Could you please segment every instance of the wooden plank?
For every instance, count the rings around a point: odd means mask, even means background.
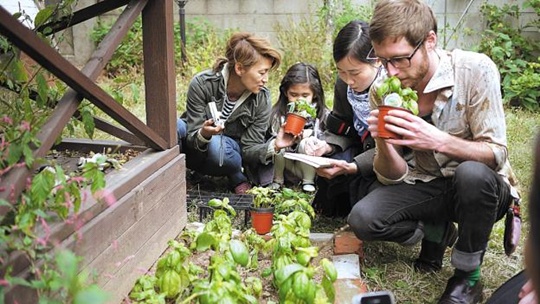
[[[99,254],[94,257],[90,257],[84,254],[85,259],[93,258],[86,267],[88,271],[90,271],[98,276],[97,282],[101,287],[107,282],[111,280],[115,280],[114,277],[126,261],[130,260],[135,253],[140,250],[144,243],[153,237],[158,230],[165,225],[167,221],[185,222],[187,219],[187,212],[185,198],[185,181],[177,183],[169,177],[165,178],[161,178],[153,176],[146,181],[139,189],[133,191],[143,191],[145,195],[139,195],[136,193],[128,198],[130,200],[129,204],[138,205],[138,209],[144,209],[145,211],[143,215],[127,229],[120,231],[118,236],[111,241],[108,236],[106,240],[108,246],[97,252]],[[102,222],[117,222],[123,220],[112,215],[99,221]],[[177,164],[163,170],[173,171],[173,174],[177,174],[182,167]],[[87,239],[82,242],[95,243],[101,240]],[[81,242],[76,242],[75,249],[80,246]],[[156,189],[153,184],[163,184]],[[174,234],[177,235],[180,231],[176,230]],[[121,228],[112,227],[116,231]],[[154,188],[149,191],[146,187]],[[157,195],[156,191],[160,191],[160,195]],[[171,229],[177,224],[172,224]]]
[[[77,255],[84,257],[85,261],[81,266],[85,266],[91,262],[116,241],[125,231],[144,218],[158,206],[164,205],[169,207],[179,203],[178,201],[185,198],[185,177],[180,173],[185,172],[185,165],[182,157],[178,157],[156,172],[131,191],[127,198],[123,198],[100,214],[96,217],[80,231],[82,238],[78,240],[78,234],[73,234],[65,244],[67,247],[72,248]],[[168,196],[171,188],[176,189],[183,186],[184,192],[183,196]],[[157,208],[158,211],[165,212],[154,217],[153,221],[159,222],[160,217],[167,217],[168,208]],[[140,235],[144,240],[144,232]]]
[[[74,25],[78,24],[95,17],[125,5],[130,1],[128,0],[114,0],[112,1],[102,1],[84,8],[78,11],[74,12],[68,16],[64,16],[59,20],[47,23],[41,26],[36,29],[37,32],[43,32],[47,28],[49,28],[50,32],[44,33],[47,35],[51,35]]]
[[[144,180],[177,157],[181,157],[185,162],[185,154],[179,154],[178,146],[174,148],[161,152],[156,152],[149,150],[142,153],[134,159],[125,164],[122,169],[113,171],[106,176],[107,191],[111,192],[111,195],[119,200],[129,192],[144,181]],[[99,202],[88,193],[87,194],[88,198],[81,208],[79,217],[89,221],[100,214],[109,207],[105,202]],[[62,241],[76,231],[74,225],[62,222],[55,225],[51,226],[51,239]],[[182,174],[185,177],[185,168]]]
[[[179,157],[185,162],[185,154],[179,154],[178,146],[174,148],[161,152],[149,150],[143,152],[134,159],[125,164],[121,170],[117,170],[107,174],[106,178],[107,190],[115,197],[119,200],[123,197],[130,191],[150,176],[168,163]],[[86,192],[87,200],[82,204],[78,219],[83,219],[87,222],[91,221],[94,217],[98,216],[109,207],[106,203],[97,201],[87,190]],[[50,240],[53,242],[61,242],[66,239],[75,232],[77,223],[67,223],[63,221],[50,225]],[[13,266],[13,275],[18,275],[28,267],[28,261],[24,254],[14,253],[10,257],[10,261],[7,265]],[[183,170],[179,175],[185,177],[185,166]],[[5,269],[1,268],[0,273],[4,273]]]
[[[53,149],[61,151],[66,150],[76,151],[84,153],[88,153],[93,152],[97,153],[106,150],[110,150],[122,153],[130,149],[137,151],[143,151],[147,150],[147,147],[137,145],[133,145],[128,142],[123,141],[103,140],[77,139],[79,138],[65,138],[58,144],[52,147]]]
[[[187,221],[187,216],[185,196],[186,187],[185,178],[180,178],[178,184],[172,177],[185,176],[185,161],[182,156],[178,156],[171,162],[148,178],[145,182],[125,196],[118,202],[118,206],[134,206],[141,212],[140,219],[134,222],[131,226],[124,229],[115,225],[118,221],[118,216],[100,216],[87,223],[83,230],[84,239],[80,240],[72,237],[62,243],[62,247],[75,248],[75,252],[81,254],[77,248],[88,246],[106,247],[97,252],[96,258],[92,261],[88,251],[82,253],[85,259],[81,267],[88,265],[84,270],[98,270],[91,273],[98,275],[98,281],[102,287],[108,283],[111,288],[106,289],[112,293],[115,303],[119,303],[123,296],[130,291],[135,281],[140,275],[139,268],[149,269],[167,247],[167,241],[177,236],[185,225]],[[33,303],[32,299],[36,296],[27,290],[19,288],[9,290],[8,303]],[[119,234],[117,242],[107,242],[99,238],[112,232]],[[126,261],[117,266],[115,264],[122,261]],[[111,275],[106,271],[112,271]]]
[[[134,254],[135,258],[126,261],[118,271],[113,278],[103,285],[101,285],[104,290],[112,294],[112,300],[108,303],[120,303],[129,293],[133,287],[137,279],[148,270],[150,269],[157,260],[168,247],[167,242],[172,239],[176,238],[185,226],[187,222],[187,215],[181,211],[178,211],[169,218],[169,219],[149,240],[145,242],[143,247]]]
[[[136,145],[144,145],[145,143],[137,137],[134,134],[123,128],[118,127],[98,117],[94,117],[94,123],[96,128],[118,138],[126,141]]]
[[[142,12],[143,38],[144,74],[145,84],[147,124],[161,136],[167,143],[169,148],[178,144],[176,128],[176,90],[174,56],[173,9],[173,1],[165,0],[155,0],[149,2]]]

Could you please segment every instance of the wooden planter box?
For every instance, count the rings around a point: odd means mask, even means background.
[[[83,221],[83,226],[76,232],[73,224],[62,223],[53,226],[52,236],[63,246],[71,249],[79,256],[83,257],[82,270],[89,272],[101,288],[110,293],[111,297],[109,303],[120,303],[128,294],[137,279],[154,264],[167,247],[167,241],[174,238],[182,231],[187,221],[185,167],[185,155],[180,154],[177,146],[172,149],[161,152],[150,150],[144,152],[124,165],[122,169],[106,174],[107,190],[114,194],[118,201],[109,207],[104,203],[91,200],[85,202],[80,217]],[[8,291],[5,299],[6,303],[37,303],[37,295],[25,288],[16,288]],[[13,255],[11,261],[15,273],[24,276],[28,271],[28,263],[22,255]]]

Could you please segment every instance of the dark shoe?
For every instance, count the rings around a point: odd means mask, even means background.
[[[438,302],[438,304],[472,304],[481,302],[483,299],[483,295],[482,291],[483,287],[482,283],[479,280],[473,287],[469,286],[467,279],[453,276],[449,280],[447,284],[446,288]]]
[[[457,239],[457,231],[454,224],[448,221],[443,240],[439,243],[432,242],[424,239],[422,242],[421,249],[419,256],[414,262],[414,268],[416,271],[428,273],[429,272],[437,272],[441,270],[442,266],[442,261],[447,247],[453,246]]]

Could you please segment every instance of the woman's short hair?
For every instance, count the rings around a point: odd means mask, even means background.
[[[229,62],[229,70],[233,72],[236,62],[247,68],[259,62],[261,58],[269,58],[272,62],[272,69],[276,69],[281,64],[281,55],[278,50],[273,47],[268,39],[256,36],[253,34],[245,32],[236,32],[229,39],[226,46],[225,57],[218,58],[213,66],[213,70],[216,72],[220,71],[225,63]]]

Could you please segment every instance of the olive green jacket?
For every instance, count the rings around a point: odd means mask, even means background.
[[[249,166],[268,163],[267,156],[268,144],[265,140],[265,136],[269,122],[271,107],[270,91],[264,87],[258,94],[246,93],[250,95],[238,105],[225,122],[223,134],[237,141],[241,147],[243,163]],[[201,152],[205,152],[207,148],[207,143],[201,140],[198,132],[205,120],[211,118],[208,102],[215,101],[218,109],[222,108],[226,94],[225,79],[224,73],[207,70],[196,75],[191,81],[188,89],[186,111],[182,116],[187,120],[187,134],[186,143],[189,148]]]

